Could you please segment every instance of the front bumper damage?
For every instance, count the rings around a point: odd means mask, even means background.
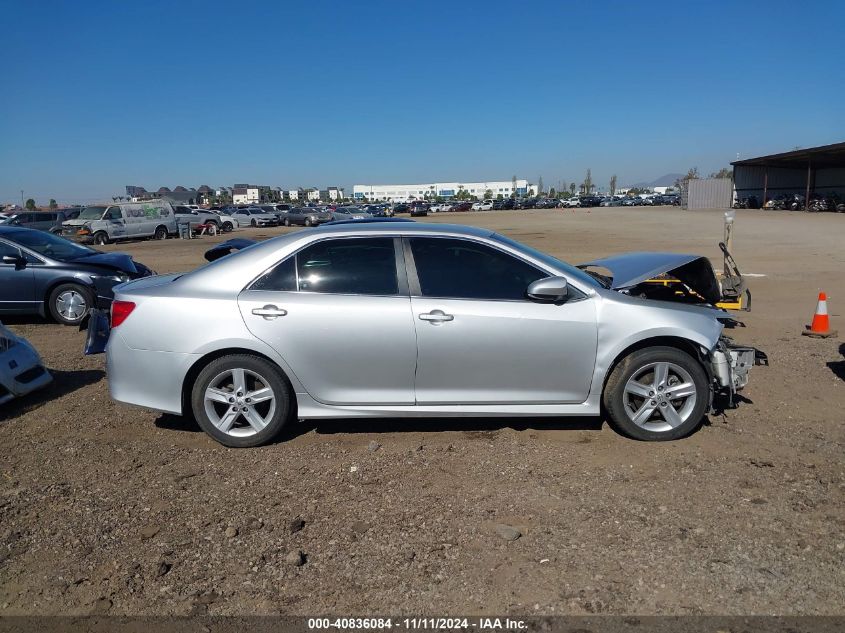
[[[768,366],[769,362],[765,353],[753,347],[735,344],[730,337],[722,335],[716,346],[709,354],[709,365],[714,391],[713,405],[711,409],[736,408],[736,395],[748,384],[750,367],[758,365]]]
[[[0,350],[0,405],[15,398],[20,397],[47,386],[52,380],[52,376],[43,364],[41,359],[33,346],[23,339],[4,338]]]

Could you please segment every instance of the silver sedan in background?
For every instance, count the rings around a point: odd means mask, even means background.
[[[615,277],[583,270],[488,230],[452,225],[366,220],[305,230],[257,243],[187,274],[156,276],[118,286],[106,352],[111,396],[118,401],[176,414],[192,414],[207,433],[226,446],[245,447],[271,442],[292,419],[424,416],[599,416],[604,410],[617,430],[640,440],[668,440],[684,436],[698,428],[718,391],[731,394],[745,386],[756,350],[733,345],[722,333],[725,312],[713,308],[719,291],[709,261],[691,256],[651,254],[595,263],[608,269],[621,265]],[[665,263],[700,283],[684,302],[648,297],[641,284]]]

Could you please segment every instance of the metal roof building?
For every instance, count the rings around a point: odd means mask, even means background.
[[[784,194],[799,194],[804,196],[805,205],[809,203],[813,193],[826,198],[833,197],[845,198],[845,142],[792,151],[736,161],[732,163],[734,170],[734,187],[738,200],[754,195],[763,203]]]

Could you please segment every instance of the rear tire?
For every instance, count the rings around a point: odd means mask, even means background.
[[[87,315],[90,309],[94,307],[93,293],[87,288],[78,284],[66,283],[58,286],[52,290],[47,300],[47,305],[50,313],[54,320],[61,324],[71,326],[79,325]]]
[[[293,416],[294,406],[293,392],[287,380],[275,365],[260,357],[247,354],[232,354],[212,361],[199,374],[192,388],[191,399],[193,413],[200,427],[214,439],[225,446],[237,448],[253,447],[268,443],[278,436],[284,427]]]
[[[284,226],[286,227],[291,227],[290,220],[286,218],[284,221]]]
[[[167,231],[166,227],[162,226],[158,226],[155,231],[153,238],[156,240],[163,240],[167,238]]]
[[[657,346],[634,351],[616,365],[606,383],[603,395],[603,404],[613,426],[622,433],[634,439],[646,441],[662,441],[678,439],[689,434],[699,427],[707,410],[710,400],[710,390],[707,375],[699,362],[688,354],[676,348],[663,346]]]

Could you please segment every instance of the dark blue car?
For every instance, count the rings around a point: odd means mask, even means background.
[[[93,307],[108,308],[113,298],[113,287],[120,283],[154,274],[150,269],[123,253],[103,253],[47,232],[17,227],[0,226],[0,314],[28,314],[51,315],[57,322],[69,325],[79,325]]]

